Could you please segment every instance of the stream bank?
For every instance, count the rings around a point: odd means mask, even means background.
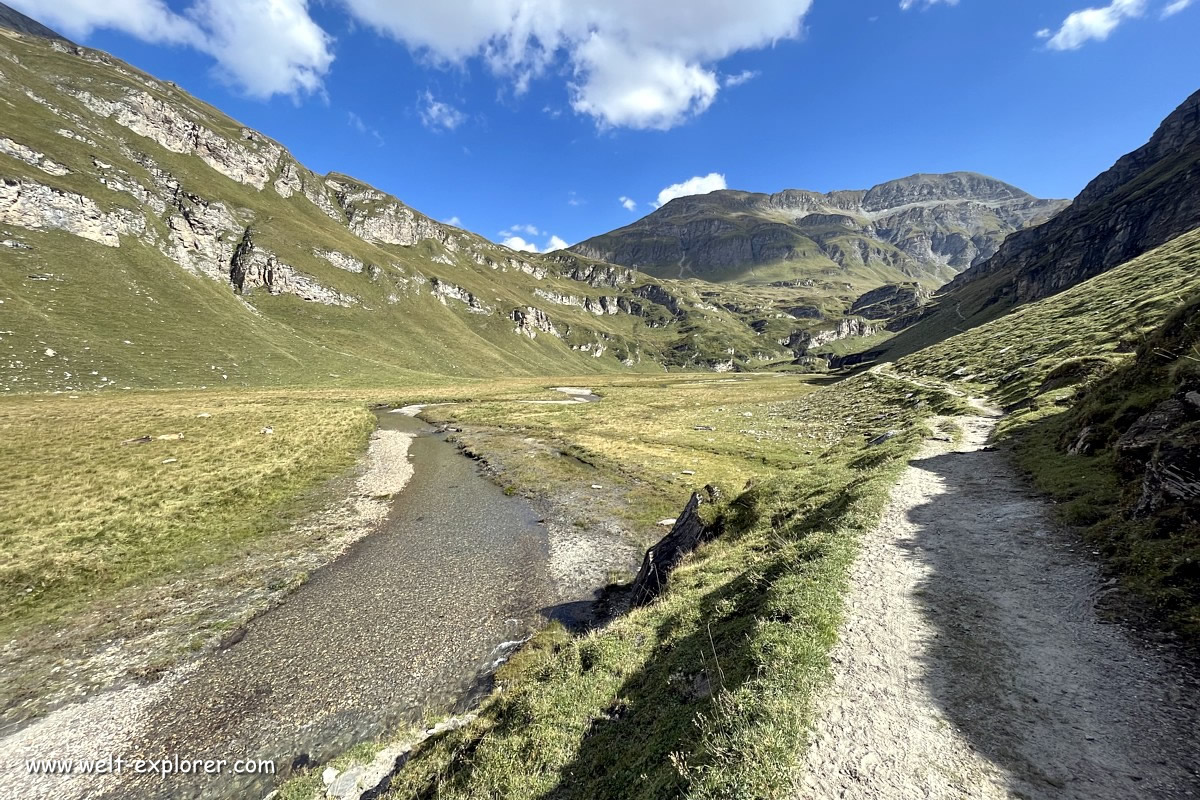
[[[323,762],[347,749],[432,714],[461,709],[485,674],[536,628],[563,599],[551,574],[548,526],[527,499],[508,495],[426,423],[402,414],[379,413],[379,435],[395,433],[409,440],[407,457],[416,468],[377,532],[359,541],[274,608],[231,635],[219,650],[171,672],[156,684],[103,694],[94,700],[107,717],[108,735],[68,737],[49,752],[24,751],[26,757],[104,757],[107,749],[126,758],[255,758],[275,761],[277,775],[164,776],[78,776],[20,781],[11,766],[21,766],[5,741],[7,797],[260,797],[290,768]]]

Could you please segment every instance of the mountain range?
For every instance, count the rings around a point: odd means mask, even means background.
[[[821,193],[792,189],[772,194],[725,190],[674,199],[633,224],[577,244],[570,250],[584,256],[633,268],[658,277],[765,283],[786,280],[847,281],[859,286],[915,280],[933,289],[994,254],[1008,234],[1044,222],[1066,206],[1066,201],[1039,199],[1009,184],[975,173],[960,172],[945,174],[918,174],[862,190]]]
[[[243,385],[374,383],[409,374],[465,376],[671,369],[814,371],[859,350],[868,358],[943,338],[965,319],[988,319],[1017,304],[1072,285],[1196,226],[1196,96],[1169,118],[1152,141],[1093,182],[1074,202],[1040,199],[1000,181],[970,172],[912,176],[864,190],[818,193],[792,189],[771,195],[729,190],[674,199],[636,223],[551,254],[521,253],[431,218],[355,177],[311,172],[278,143],[167,83],[99,51],[78,46],[6,7],[0,7],[0,100],[8,109],[0,125],[0,289],[6,323],[0,337],[2,391],[189,386],[228,381]]]

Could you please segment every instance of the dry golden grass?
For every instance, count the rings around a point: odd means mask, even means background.
[[[260,534],[279,529],[285,510],[306,490],[349,466],[360,452],[375,421],[363,404],[316,396],[292,398],[277,394],[129,393],[71,399],[67,396],[6,398],[0,404],[0,590],[6,597],[0,621],[5,628],[34,616],[78,606],[131,583],[184,572],[223,560]],[[138,437],[180,434],[184,438],[123,446],[122,441]]]

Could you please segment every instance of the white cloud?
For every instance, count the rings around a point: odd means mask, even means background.
[[[1057,32],[1050,29],[1039,30],[1036,36],[1047,40],[1047,46],[1052,49],[1061,51],[1078,49],[1090,40],[1103,41],[1126,19],[1139,16],[1144,12],[1148,0],[1113,0],[1108,6],[1084,9],[1073,13],[1066,18]]]
[[[1175,0],[1169,4],[1161,11],[1161,18],[1165,19],[1181,12],[1187,8],[1192,4],[1193,0]]]
[[[520,235],[516,232],[524,233],[532,237],[538,236],[543,233],[535,226],[531,225],[517,225],[508,230],[500,231],[501,244],[514,250],[537,253],[545,253],[565,248],[570,245],[559,236],[547,233],[544,245],[539,247],[535,242]]]
[[[331,50],[332,40],[308,15],[307,0],[199,0],[187,13],[208,31],[208,42],[204,49],[217,60],[218,73],[228,81],[253,96],[265,98],[275,94],[295,95],[319,92],[334,57]]]
[[[386,0],[340,0],[357,19],[394,38],[433,63],[458,65],[480,57],[494,73],[510,78],[515,92],[522,93],[532,80],[565,61],[571,72],[569,87],[572,108],[606,126],[667,129],[708,108],[721,87],[714,65],[736,52],[767,47],[780,40],[798,37],[812,0],[743,0],[736,4],[720,0],[697,0],[682,14],[676,4],[625,0],[442,0],[436,3],[397,3]]]
[[[449,104],[435,99],[431,92],[426,89],[419,97],[419,104],[418,113],[423,125],[432,130],[443,129],[452,131],[468,119],[465,114]]]
[[[60,0],[49,4],[41,0],[10,0],[11,6],[72,38],[84,39],[98,28],[116,29],[150,42],[196,45],[204,39],[204,33],[189,20],[173,12],[160,0],[111,0],[99,3],[94,0]]]
[[[442,221],[445,223],[452,226],[458,227],[462,227],[462,222],[460,218],[456,215]]]
[[[382,146],[385,143],[383,137],[379,131],[373,127],[366,124],[359,115],[350,110],[347,115],[348,124],[358,132],[373,137],[378,145]]]
[[[958,0],[900,0],[900,8],[903,10],[909,10],[915,7],[922,8],[928,8],[941,3],[953,6],[958,4]]]
[[[725,176],[714,172],[704,176],[696,176],[682,182],[670,185],[659,192],[655,207],[660,207],[675,198],[706,193],[727,188]]]
[[[541,233],[537,227],[531,224],[518,224],[512,226],[508,229],[501,231],[499,235],[503,237],[509,237],[514,236],[514,232],[523,233],[532,236],[537,236]]]
[[[742,72],[735,74],[723,76],[723,86],[727,88],[735,87],[745,83],[759,76],[761,72],[750,70],[743,70]]]
[[[151,43],[185,45],[211,55],[216,60],[215,71],[223,79],[251,96],[264,98],[279,94],[296,96],[321,91],[323,80],[333,61],[332,38],[309,17],[307,0],[196,0],[183,14],[174,12],[161,0],[57,0],[53,4],[35,0],[12,0],[15,7],[73,38],[85,39],[97,28],[118,30]]]
[[[523,238],[519,236],[510,236],[502,239],[501,244],[514,250],[529,252],[540,252],[536,244],[527,241]]]
[[[620,204],[628,211],[632,212],[636,210],[637,206],[637,202],[634,200],[626,196],[621,196],[619,199]]]

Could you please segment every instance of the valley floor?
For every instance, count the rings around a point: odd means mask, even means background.
[[[493,642],[465,648],[453,626],[477,626],[520,584],[569,586],[552,611],[571,610],[596,586],[630,579],[612,565],[633,562],[691,491],[710,483],[723,488],[728,501],[715,509],[723,532],[688,559],[661,600],[581,636],[550,625],[500,671],[499,687],[469,724],[423,741],[383,795],[389,798],[795,797],[800,799],[1189,797],[1200,793],[1198,684],[1165,653],[1096,618],[1095,602],[1114,587],[1101,583],[1077,540],[1059,531],[1004,454],[985,447],[997,420],[974,414],[953,388],[877,370],[830,385],[790,377],[677,375],[594,383],[600,403],[565,402],[546,379],[329,397],[142,395],[122,400],[164,410],[152,430],[185,430],[187,436],[133,447],[119,444],[148,426],[95,398],[12,401],[7,406],[15,441],[87,447],[141,481],[144,515],[121,522],[134,531],[181,491],[158,477],[180,464],[203,476],[212,464],[231,474],[323,441],[340,443],[341,459],[366,440],[367,404],[427,402],[424,418],[449,427],[460,449],[485,462],[486,508],[467,520],[454,490],[482,477],[454,449],[393,430],[395,447],[382,451],[374,433],[366,463],[326,485],[387,515],[385,497],[404,488],[388,519],[408,536],[373,535],[301,588],[279,585],[281,606],[236,630],[213,623],[195,658],[174,651],[166,679],[143,683],[144,671],[80,679],[79,696],[107,687],[86,706],[102,727],[79,725],[80,705],[67,705],[0,741],[0,761],[19,769],[24,756],[205,749],[267,753],[267,737],[290,736],[280,797],[308,800],[323,792],[324,759],[345,747],[338,769],[371,757],[389,738],[380,729],[422,721],[405,712],[368,731],[353,729],[373,707],[399,707],[422,692],[421,676],[478,664]],[[4,707],[11,721],[40,715],[63,674],[83,671],[75,650],[136,650],[136,640],[113,621],[121,591],[157,592],[159,576],[115,551],[96,551],[96,561],[144,570],[108,588],[87,572],[96,599],[72,608],[52,586],[29,594],[23,618],[10,608]],[[478,578],[487,514],[510,501],[545,503],[547,542]],[[63,531],[91,530],[108,508],[128,508],[127,487],[90,483],[82,506],[59,529],[11,503],[0,521],[37,538],[46,559],[74,542]],[[278,498],[247,496],[239,510],[267,519],[228,547],[227,560],[287,555],[280,543],[305,527],[280,530]],[[174,795],[183,787],[40,781],[18,790],[1,770],[8,797]],[[180,531],[148,543],[217,543],[211,509],[224,507],[223,481],[195,484],[196,511],[180,514]],[[23,481],[57,491],[55,459],[24,459]],[[58,643],[77,617],[105,623],[70,647]],[[304,462],[295,486],[315,485],[338,463]],[[63,427],[77,405],[107,412],[103,423]],[[171,574],[208,576],[214,564],[176,559]],[[418,705],[435,718],[456,703],[443,694]],[[422,453],[435,445],[451,454],[442,475]],[[372,478],[372,454],[396,467],[384,483]],[[549,574],[514,573],[546,555]],[[597,558],[601,539],[620,546],[619,558]],[[249,781],[243,790],[259,797],[274,781]],[[289,771],[290,754],[312,753],[312,762]],[[135,626],[142,637],[162,625],[147,616]],[[288,546],[313,549],[303,535]]]
[[[864,538],[855,566],[839,643],[833,652],[833,682],[820,704],[806,771],[796,789],[796,798],[896,799],[909,798],[1068,798],[1074,800],[1115,800],[1132,797],[1180,798],[1200,795],[1198,684],[1164,653],[1134,639],[1124,628],[1099,620],[1093,607],[1105,587],[1071,541],[1049,522],[1045,500],[1032,495],[1012,471],[1004,454],[984,447],[997,422],[991,415],[939,419],[943,434],[958,433],[956,444],[946,435],[929,439],[896,486],[880,525]]]

